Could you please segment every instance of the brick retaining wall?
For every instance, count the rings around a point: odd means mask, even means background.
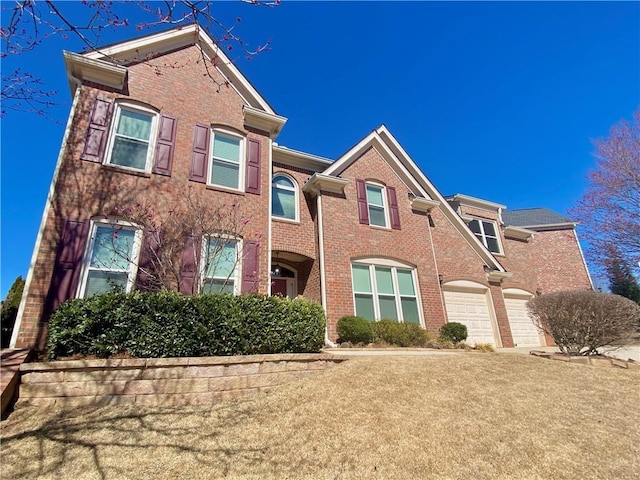
[[[21,382],[16,408],[27,406],[65,406],[131,404],[152,406],[167,405],[207,405],[249,394],[266,391],[274,387],[325,369],[348,359],[337,355],[317,354],[283,354],[275,355],[187,358],[81,360],[23,364],[20,368]]]

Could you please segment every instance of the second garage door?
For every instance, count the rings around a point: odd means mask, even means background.
[[[528,298],[510,298],[505,295],[505,303],[513,340],[515,347],[531,347],[544,345],[538,330],[529,316],[526,305]]]
[[[449,291],[445,290],[444,295],[448,319],[449,322],[458,322],[467,326],[468,332],[467,343],[471,345],[482,343],[486,343],[496,346],[489,307],[487,301],[486,293],[481,293],[457,291]]]

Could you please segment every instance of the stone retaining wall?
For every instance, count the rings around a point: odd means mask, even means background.
[[[283,354],[278,355],[184,358],[82,360],[22,364],[20,368],[21,382],[16,408],[27,406],[65,406],[131,404],[154,406],[165,405],[207,405],[249,394],[266,391],[274,387],[323,370],[348,358],[326,354]]]

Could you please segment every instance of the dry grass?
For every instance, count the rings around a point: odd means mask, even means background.
[[[206,409],[171,409],[107,408],[64,411],[17,410],[2,425],[2,478],[146,479],[211,478],[272,479],[405,479],[420,478],[465,479],[636,479],[640,468],[640,372],[597,368],[516,355],[461,353],[443,356],[357,358],[319,374],[259,396]]]

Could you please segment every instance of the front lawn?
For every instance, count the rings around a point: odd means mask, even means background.
[[[17,409],[2,425],[2,478],[145,479],[212,479],[216,478],[271,479],[402,479],[425,478],[454,479],[636,479],[640,468],[640,371],[598,368],[512,354],[463,353],[439,356],[382,357],[356,358],[316,375],[254,397],[209,408],[92,408],[50,412],[35,408]]]

